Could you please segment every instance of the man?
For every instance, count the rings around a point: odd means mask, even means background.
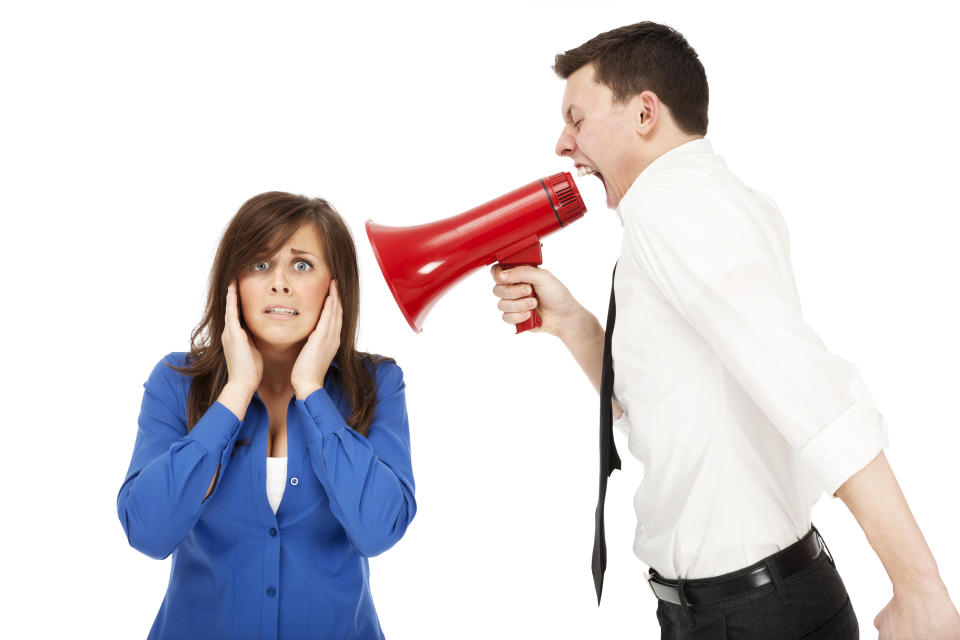
[[[555,151],[604,183],[608,207],[616,209],[625,229],[608,320],[616,319],[611,337],[550,272],[535,267],[492,268],[504,321],[516,325],[538,307],[545,331],[560,338],[599,392],[602,379],[612,375],[611,413],[628,437],[630,450],[644,463],[645,477],[635,498],[638,523],[634,551],[650,568],[648,579],[657,598],[662,638],[858,638],[857,620],[831,555],[811,522],[811,507],[824,491],[843,500],[861,525],[893,583],[894,598],[874,619],[882,640],[960,638],[960,618],[882,450],[887,444],[886,425],[854,366],[830,353],[803,319],[790,263],[786,228],[773,200],[744,186],[706,141],[708,88],[703,66],[683,36],[666,26],[645,22],[606,32],[557,57],[554,69],[566,82],[562,108],[565,124]],[[595,568],[599,596],[605,559],[602,531],[603,490],[606,472],[619,464],[614,449],[602,480]],[[601,374],[606,338],[612,364]]]

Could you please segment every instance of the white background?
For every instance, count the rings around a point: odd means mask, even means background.
[[[373,597],[389,638],[658,638],[654,599],[641,579],[646,567],[631,554],[634,518],[630,501],[643,470],[629,455],[611,481],[607,501],[609,561],[603,604],[597,608],[590,571],[597,470],[597,395],[559,341],[547,335],[516,335],[500,318],[488,271],[479,270],[438,302],[419,336],[408,328],[381,277],[363,229],[365,219],[402,226],[453,215],[544,175],[571,168],[554,154],[563,84],[550,70],[554,55],[611,28],[646,19],[667,23],[685,34],[705,63],[711,90],[709,141],[745,183],[774,196],[791,231],[793,261],[805,317],[833,352],[856,364],[891,428],[888,456],[955,597],[960,589],[957,404],[960,308],[957,301],[958,52],[955,23],[933,3],[794,3],[492,2],[477,3],[178,3],[20,3],[0,11],[0,186],[5,264],[3,385],[5,452],[1,466],[5,526],[2,637],[145,638],[164,594],[170,562],[150,560],[128,546],[115,512],[115,498],[132,452],[143,381],[164,353],[187,349],[189,332],[200,319],[213,252],[228,220],[247,197],[273,188],[329,198],[350,224],[361,258],[362,294],[359,348],[394,356],[405,372],[419,511],[402,542],[371,562]],[[589,211],[575,226],[544,239],[545,263],[603,322],[621,231],[596,179],[579,180]],[[871,622],[893,593],[882,566],[843,502],[824,497],[813,511],[849,589],[866,639],[877,637]]]

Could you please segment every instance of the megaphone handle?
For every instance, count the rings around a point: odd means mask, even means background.
[[[531,316],[526,320],[515,325],[516,329],[515,335],[531,329],[539,327],[542,325],[542,319],[536,308],[531,311]],[[537,298],[534,293],[534,298]]]
[[[502,267],[506,269],[519,265],[538,266],[542,263],[541,243],[536,235],[531,235],[498,252],[497,258]],[[532,309],[530,318],[516,325],[516,334],[542,326],[542,321],[537,309]],[[536,298],[535,291],[533,295]]]

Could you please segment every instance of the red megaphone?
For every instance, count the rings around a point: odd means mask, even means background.
[[[497,261],[507,268],[519,265],[540,265],[542,261],[540,238],[582,217],[586,209],[572,176],[565,171],[536,181],[461,214],[431,223],[407,227],[391,227],[366,221],[367,234],[382,273],[401,311],[415,332],[421,332],[424,318],[443,293],[475,269]],[[516,333],[541,326],[541,318],[534,309],[530,318],[517,325]]]

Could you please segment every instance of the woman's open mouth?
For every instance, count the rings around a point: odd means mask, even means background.
[[[289,308],[280,307],[268,308],[264,313],[271,316],[273,318],[286,320],[296,318],[299,314],[297,311]]]

